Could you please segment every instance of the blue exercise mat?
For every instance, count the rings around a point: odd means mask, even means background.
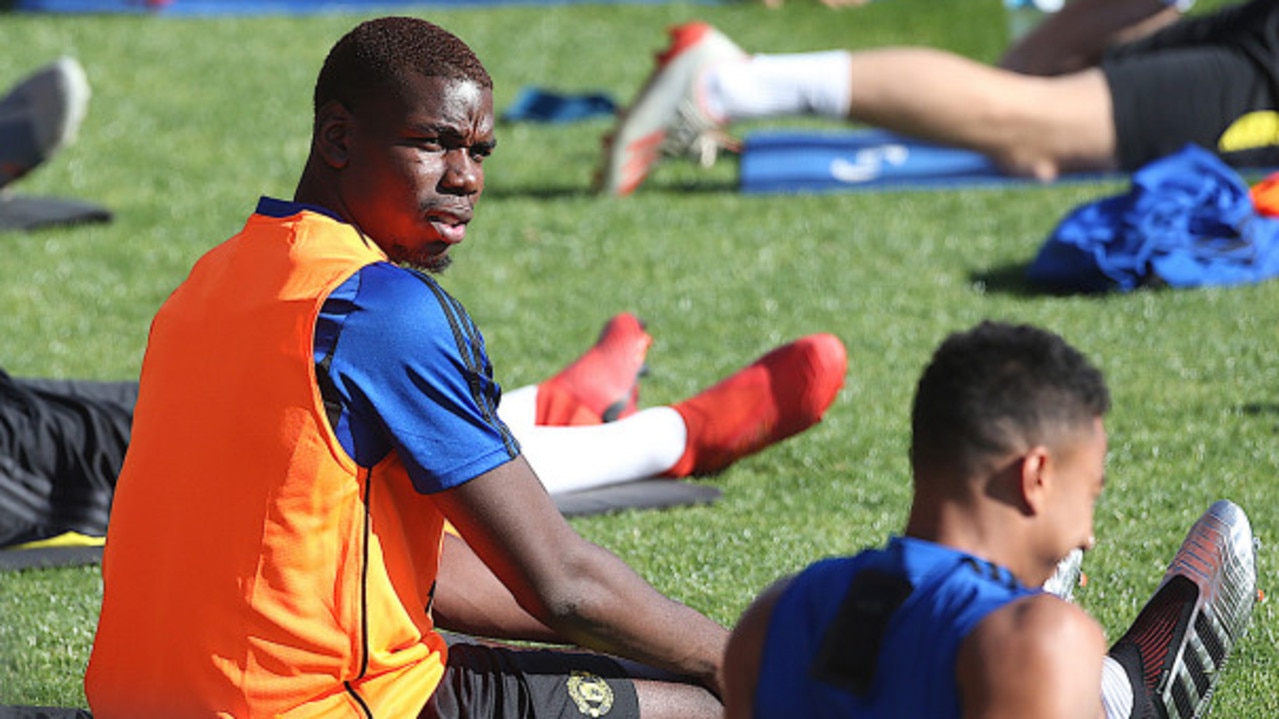
[[[363,13],[409,7],[470,8],[528,5],[556,5],[582,3],[605,4],[660,4],[671,0],[153,0],[15,0],[10,7],[13,11],[22,12],[86,14],[123,13],[148,14],[165,16],[275,15],[313,14],[331,12]],[[694,0],[702,4],[715,4],[722,0]]]
[[[984,155],[968,150],[931,144],[878,129],[840,131],[757,131],[745,136],[740,158],[739,183],[743,193],[810,193],[991,186],[1040,185],[1036,180],[1005,175]],[[1058,181],[1092,181],[1122,177],[1119,173],[1094,172],[1063,175]]]

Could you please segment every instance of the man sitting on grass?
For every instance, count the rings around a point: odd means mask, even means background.
[[[1093,719],[1189,719],[1203,715],[1226,660],[1248,625],[1256,598],[1255,550],[1248,519],[1235,504],[1217,501],[1193,526],[1158,589],[1124,637],[1107,652],[1101,627],[1078,606],[1038,589],[1064,555],[1093,545],[1093,507],[1105,484],[1106,435],[1102,421],[1110,398],[1101,373],[1057,335],[1032,327],[985,323],[946,339],[919,380],[912,416],[911,458],[915,493],[904,534],[859,555],[821,561],[765,591],[744,613],[730,638],[725,668],[726,712],[731,718],[874,717]]]
[[[103,561],[103,607],[84,685],[91,709],[98,719],[201,716],[526,717],[719,717],[720,664],[728,631],[700,613],[661,595],[614,555],[580,538],[562,517],[497,412],[499,393],[482,337],[463,307],[433,280],[463,240],[484,186],[484,160],[495,148],[492,80],[468,46],[449,32],[422,20],[394,16],[361,23],[333,46],[316,81],[311,152],[291,202],[264,198],[239,234],[206,253],[158,312],[142,368],[130,446],[116,490]],[[527,650],[445,641],[433,621],[458,600],[484,606],[489,594],[436,591],[445,524],[451,524],[522,609],[565,641],[592,652]],[[823,403],[821,388],[778,393],[767,422],[727,399],[701,407],[684,464],[714,468],[729,448],[761,447]]]

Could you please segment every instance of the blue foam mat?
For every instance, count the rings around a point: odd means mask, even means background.
[[[760,131],[748,134],[744,139],[739,168],[739,186],[743,193],[809,193],[971,187],[1037,186],[1042,184],[1033,179],[1004,175],[986,156],[973,151],[927,143],[878,129],[839,131]],[[1094,181],[1123,178],[1119,173],[1090,172],[1062,175],[1057,182]]]
[[[661,4],[670,0],[169,0],[161,2],[149,2],[145,0],[14,0],[9,4],[15,12],[86,14],[127,13],[167,16],[269,15],[313,14],[331,12],[363,13],[409,7],[460,8],[472,8],[529,5],[574,4]],[[693,0],[702,4],[717,4],[720,0]],[[7,4],[0,0],[0,8]]]

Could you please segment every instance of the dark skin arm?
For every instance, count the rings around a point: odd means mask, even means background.
[[[453,489],[435,495],[438,505],[468,545],[509,591],[519,606],[559,636],[575,645],[629,659],[697,680],[717,695],[721,693],[720,669],[728,631],[701,614],[660,594],[613,554],[581,538],[567,523],[528,464],[520,457]]]
[[[568,643],[566,639],[535,618],[521,607],[510,592],[474,552],[457,535],[445,534],[433,606],[433,615],[436,626],[443,630],[485,638],[558,644]]]
[[[769,623],[774,606],[791,579],[787,578],[775,583],[759,595],[743,613],[731,634],[726,652],[724,672],[725,695],[725,719],[750,719],[754,712],[754,702],[761,660]]]
[[[1013,71],[1033,75],[1061,75],[1097,65],[1104,51],[1110,46],[1140,38],[1176,21],[1180,16],[1179,10],[1165,6],[1160,0],[1074,0],[1049,17],[1008,51],[1001,60],[1000,66]]]

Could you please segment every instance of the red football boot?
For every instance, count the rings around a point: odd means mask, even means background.
[[[644,373],[646,353],[653,339],[645,330],[643,323],[633,314],[623,313],[609,319],[596,343],[579,358],[556,375],[540,385],[538,389],[536,424],[554,426],[598,424],[616,420],[634,413],[637,409],[639,377]]]
[[[838,338],[828,333],[808,336],[773,350],[742,370],[690,399],[673,406],[684,419],[688,429],[687,445],[683,457],[664,475],[677,478],[693,475],[711,475],[721,471],[736,461],[806,429],[819,421],[842,387],[847,366],[846,350]]]

